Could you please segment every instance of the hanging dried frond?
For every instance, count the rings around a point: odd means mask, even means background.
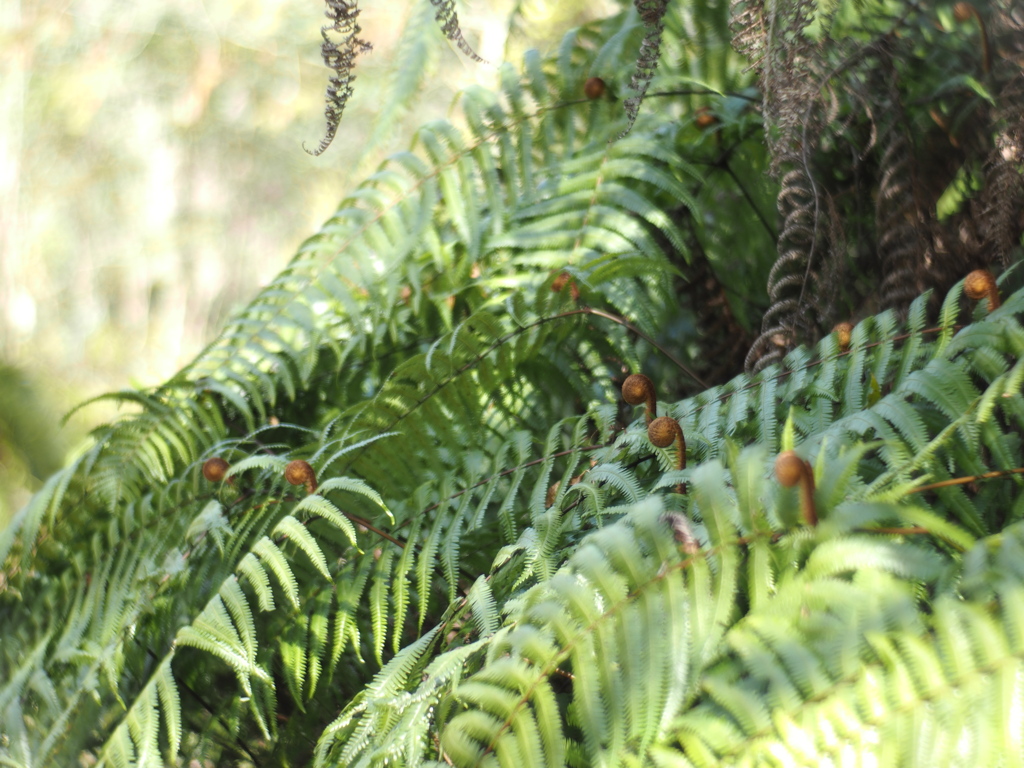
[[[344,108],[353,91],[352,84],[355,78],[352,72],[357,55],[372,50],[372,44],[358,37],[361,29],[356,20],[360,12],[354,1],[340,0],[326,0],[327,7],[325,14],[332,24],[321,28],[323,40],[321,51],[324,62],[333,72],[326,91],[325,115],[327,124],[325,135],[315,150],[305,150],[315,156],[322,154],[331,144],[337,131]],[[342,37],[337,43],[331,39],[328,32],[334,32]]]
[[[458,16],[454,9],[454,0],[430,0],[432,5],[438,10],[435,17],[447,39],[455,43],[460,51],[478,63],[486,63],[486,61],[475,52],[464,39],[458,20]]]
[[[664,18],[667,8],[667,0],[633,0],[646,29],[636,64],[636,68],[629,86],[637,94],[624,100],[624,106],[628,121],[626,127],[620,135],[620,139],[628,135],[637,118],[639,107],[653,78],[660,57],[662,34],[664,30]]]

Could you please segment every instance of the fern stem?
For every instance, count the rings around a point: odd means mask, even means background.
[[[1024,473],[1024,468],[1014,468],[1016,469],[998,470],[976,475],[954,478],[918,487],[908,492],[911,493],[919,493],[945,487],[966,484],[981,480],[992,479],[1017,474]]]
[[[755,103],[760,103],[761,99],[738,92],[732,91],[723,92],[706,89],[680,89],[678,90],[659,91],[646,94],[645,98],[696,95],[721,96],[723,95],[743,99]]]
[[[351,521],[366,528],[374,533],[404,549],[407,543],[393,537],[382,530],[377,528],[367,521],[361,518],[343,510],[339,510]]]
[[[623,318],[600,310],[587,307],[566,314],[572,314],[583,313],[605,318],[621,325],[642,338],[665,355],[674,364],[701,387],[706,389],[710,386],[705,382],[667,350],[634,325]]]

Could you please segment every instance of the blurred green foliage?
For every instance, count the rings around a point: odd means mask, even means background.
[[[55,436],[53,426],[55,413],[40,397],[39,388],[19,369],[0,363],[0,530],[4,527],[15,510],[28,500],[29,493],[38,489],[39,481],[58,469],[63,462],[62,447]]]

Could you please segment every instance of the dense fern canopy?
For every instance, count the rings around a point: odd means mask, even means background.
[[[349,195],[289,264],[187,368],[158,388],[110,393],[125,409],[0,532],[0,765],[414,766],[1017,765],[1024,763],[1024,444],[1024,280],[1019,269],[1024,76],[1010,7],[851,2],[645,4],[567,33],[556,52],[501,66],[500,89],[465,91],[452,121],[432,123]],[[643,371],[654,385],[648,413],[621,400],[623,379]],[[985,298],[962,276],[985,265],[1001,275]],[[681,426],[682,438],[651,439],[647,422],[657,415]],[[776,479],[776,458],[783,452],[794,468],[794,489]]]

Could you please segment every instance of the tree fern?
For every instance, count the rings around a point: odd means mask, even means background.
[[[221,764],[344,765],[528,765],[915,762],[1014,764],[1021,748],[1015,727],[1021,645],[1017,530],[1024,506],[1020,490],[1024,295],[1015,270],[1002,274],[1003,306],[987,315],[954,285],[939,306],[924,293],[900,313],[863,311],[846,344],[836,332],[765,360],[757,372],[711,379],[698,327],[709,317],[678,300],[683,280],[699,280],[753,339],[770,291],[742,294],[744,266],[767,282],[775,254],[765,249],[763,125],[750,105],[748,62],[732,51],[726,7],[669,8],[655,21],[665,55],[630,132],[613,99],[580,99],[582,83],[597,75],[614,91],[627,81],[643,33],[632,10],[573,31],[550,59],[530,52],[519,68],[503,65],[497,90],[470,89],[460,97],[458,121],[432,123],[356,188],[287,266],[188,367],[158,389],[110,394],[125,408],[1,533],[0,759],[8,765],[157,765],[209,759]],[[657,449],[617,391],[626,374],[643,370],[656,383],[658,414],[678,421],[685,435],[689,462],[680,471],[673,449]],[[773,67],[787,54],[785,35],[760,46],[764,10],[749,5],[738,22],[740,46]],[[815,490],[809,501],[775,481],[771,467],[783,449],[811,463]],[[798,12],[841,39],[843,13]],[[888,16],[870,3],[844,45]],[[697,126],[697,109],[714,106],[718,122]],[[908,36],[933,34],[903,21]]]

